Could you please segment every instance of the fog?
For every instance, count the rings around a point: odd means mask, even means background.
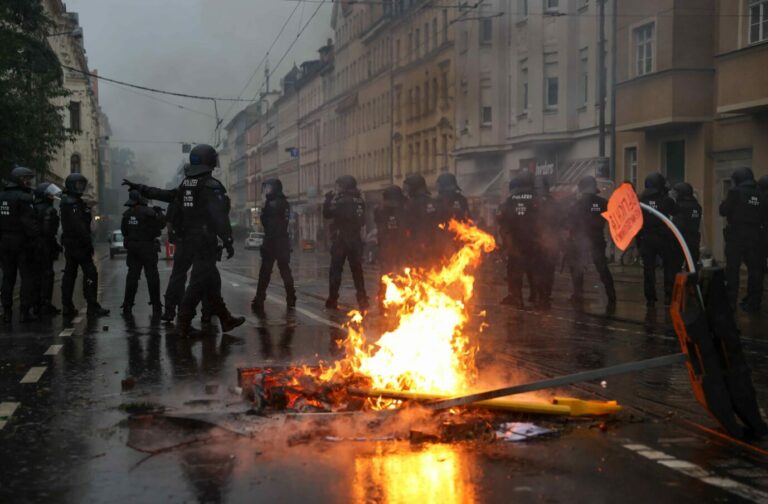
[[[90,68],[107,77],[144,86],[197,95],[228,97],[237,97],[297,3],[287,0],[67,0],[67,10],[79,13]],[[100,81],[99,88],[101,106],[109,117],[112,128],[112,146],[131,148],[135,151],[140,168],[152,183],[164,185],[183,158],[180,142],[212,142],[215,124],[213,102],[151,94]],[[332,3],[323,6],[279,68],[275,68],[271,86],[275,86],[293,64],[316,57],[316,50],[331,36],[330,19]],[[301,4],[270,54],[269,61],[273,67],[296,37],[300,25],[305,24],[319,4],[306,2]],[[226,124],[246,103],[219,102],[219,111]],[[243,98],[252,99],[263,83],[263,67],[243,93]],[[192,110],[180,109],[177,104]]]

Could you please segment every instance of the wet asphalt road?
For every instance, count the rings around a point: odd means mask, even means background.
[[[768,502],[768,444],[743,447],[707,430],[717,428],[694,401],[684,368],[661,369],[609,380],[606,385],[584,384],[559,391],[572,397],[618,399],[627,409],[603,428],[595,421],[544,422],[561,432],[558,438],[526,443],[412,445],[398,441],[337,442],[319,441],[289,447],[284,438],[304,420],[266,423],[251,437],[235,437],[223,430],[201,432],[198,425],[155,425],[148,416],[130,419],[125,406],[151,402],[181,416],[190,411],[215,414],[240,408],[237,398],[227,390],[236,383],[236,367],[260,364],[311,363],[338,355],[340,313],[327,313],[322,307],[328,268],[323,254],[297,254],[293,263],[299,291],[299,308],[287,314],[277,273],[273,279],[265,320],[257,320],[248,310],[258,269],[258,253],[238,250],[235,259],[221,264],[224,297],[233,313],[249,314],[246,325],[230,333],[180,340],[165,325],[152,323],[143,280],[132,319],[119,315],[126,268],[122,257],[111,261],[100,251],[100,297],[113,315],[93,322],[82,316],[66,323],[60,319],[0,330],[0,494],[0,502],[435,502]],[[490,327],[480,337],[480,380],[487,384],[511,383],[675,352],[679,348],[661,309],[646,315],[636,272],[618,274],[619,308],[615,317],[600,317],[600,290],[593,287],[587,314],[574,313],[567,303],[568,277],[559,278],[554,307],[548,314],[498,307],[503,288],[492,260],[487,262],[480,277],[473,311],[487,310]],[[746,350],[763,407],[768,397],[768,338],[764,318],[741,319]],[[355,299],[347,275],[341,301]],[[155,438],[144,439],[137,434],[151,423]],[[121,380],[135,378],[135,387],[122,391]],[[171,263],[161,262],[161,279],[168,277]],[[139,450],[152,447],[154,455]]]

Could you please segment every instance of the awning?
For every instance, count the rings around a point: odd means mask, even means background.
[[[554,185],[550,187],[550,191],[554,193],[569,193],[575,191],[578,181],[582,178],[589,175],[596,177],[600,159],[596,158],[588,158],[584,159],[571,160],[565,163],[563,169],[556,170],[556,181]]]
[[[462,190],[462,194],[468,198],[479,198],[502,194],[501,186],[503,182],[504,169],[488,170],[479,172],[462,174],[457,174],[458,183]]]

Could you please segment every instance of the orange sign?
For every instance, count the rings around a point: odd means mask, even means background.
[[[612,238],[618,248],[623,251],[627,249],[633,239],[643,226],[643,217],[641,208],[637,197],[632,186],[627,183],[623,183],[614,191],[608,202],[608,210],[601,215],[608,221]]]

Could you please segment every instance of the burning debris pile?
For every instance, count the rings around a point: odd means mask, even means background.
[[[428,403],[470,392],[477,374],[474,357],[479,346],[463,333],[469,318],[468,302],[472,299],[475,278],[472,274],[484,254],[496,248],[493,237],[471,224],[451,221],[447,227],[462,245],[441,267],[429,271],[408,269],[397,275],[382,277],[387,291],[384,301],[393,329],[386,331],[374,342],[369,342],[364,325],[364,314],[352,311],[347,326],[348,337],[342,342],[345,352],[344,357],[333,363],[320,363],[317,367],[244,368],[238,369],[238,383],[245,397],[261,412],[342,412],[392,409],[415,403]],[[577,416],[615,413],[621,408],[614,402],[581,401],[569,398],[555,398],[552,402],[510,399],[487,401],[473,406],[477,409],[525,413]]]

